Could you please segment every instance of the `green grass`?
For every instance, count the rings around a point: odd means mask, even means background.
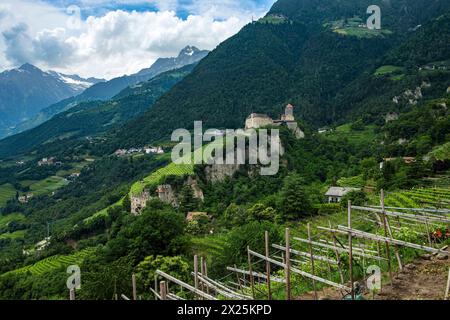
[[[22,184],[24,186],[29,186],[30,188],[30,192],[34,194],[36,196],[40,195],[49,194],[57,190],[62,187],[66,186],[69,182],[63,178],[58,176],[52,176],[45,179],[38,181],[23,181]]]
[[[366,28],[354,27],[345,27],[343,28],[339,28],[332,31],[341,35],[348,36],[350,36],[360,38],[369,38],[382,37],[384,36],[393,33],[389,30],[384,29],[380,30],[371,30]]]
[[[37,263],[18,269],[9,272],[5,274],[13,273],[14,274],[20,274],[29,272],[34,275],[40,275],[46,272],[76,264],[81,264],[85,258],[95,252],[96,248],[87,248],[71,255],[55,255],[37,262]]]
[[[448,142],[440,146],[435,147],[428,155],[429,157],[433,157],[436,159],[441,161],[448,160],[450,159],[450,142]]]
[[[22,222],[25,220],[25,216],[23,214],[19,213],[12,213],[4,216],[0,216],[0,228],[5,227],[11,222],[13,221]]]
[[[174,163],[170,163],[170,164],[154,172],[142,180],[137,182],[132,185],[130,192],[132,194],[138,194],[144,190],[147,185],[158,184],[161,179],[166,176],[172,176],[170,175],[178,176],[189,175],[194,173],[194,166],[191,164],[180,164],[178,165]]]
[[[365,183],[364,179],[362,174],[357,176],[351,177],[346,177],[340,178],[337,182],[338,186],[345,187],[364,187]]]
[[[450,189],[430,188],[424,188],[420,189],[415,189],[404,191],[394,192],[387,194],[385,201],[386,206],[399,207],[413,208],[428,207],[440,207],[445,206],[446,203],[450,203]]]
[[[403,71],[403,68],[397,66],[389,65],[379,67],[375,72],[374,75],[378,76],[401,72]]]
[[[4,206],[7,202],[7,201],[12,199],[15,197],[16,193],[16,191],[14,187],[10,184],[5,184],[0,186],[0,207]]]
[[[258,20],[258,23],[265,23],[277,25],[282,24],[289,22],[289,19],[283,16],[273,15],[266,15],[268,16],[261,18],[262,19]]]
[[[372,125],[363,127],[363,130],[354,130],[351,128],[351,124],[345,124],[338,127],[333,131],[326,134],[325,136],[332,141],[336,141],[342,138],[348,139],[349,143],[359,145],[368,143],[372,141],[376,138],[375,130],[375,126]]]
[[[0,234],[0,239],[11,239],[11,240],[24,238],[26,231],[24,230],[20,230],[12,233],[6,233]]]

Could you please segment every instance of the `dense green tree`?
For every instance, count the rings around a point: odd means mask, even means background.
[[[249,219],[261,222],[265,220],[270,221],[274,221],[277,214],[276,210],[271,207],[267,207],[263,204],[261,203],[257,203],[251,207],[247,210],[248,216],[249,214]]]
[[[280,209],[278,217],[277,217],[279,221],[294,221],[299,219],[299,218],[307,216],[312,213],[312,205],[308,194],[305,187],[305,182],[298,174],[293,174],[286,177],[280,196]]]
[[[186,282],[190,282],[191,279],[190,272],[191,269],[189,263],[185,261],[182,257],[178,256],[170,257],[166,257],[160,255],[156,256],[148,256],[136,266],[137,278],[142,282],[144,290],[148,293],[149,288],[153,288],[156,274],[156,270],[160,270],[167,273],[176,278],[182,281]]]

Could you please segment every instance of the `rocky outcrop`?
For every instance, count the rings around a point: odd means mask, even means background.
[[[219,182],[225,180],[226,177],[231,177],[239,170],[240,166],[239,164],[213,164],[215,165],[210,165],[205,167],[205,174],[207,181],[212,183]]]
[[[189,177],[186,183],[189,187],[190,186],[193,192],[193,197],[202,201],[204,200],[204,195],[202,190],[199,186],[196,179]]]
[[[178,201],[175,193],[173,190],[172,186],[168,184],[164,184],[166,185],[160,185],[157,187],[157,191],[158,197],[160,201],[171,205],[175,207],[178,207]]]

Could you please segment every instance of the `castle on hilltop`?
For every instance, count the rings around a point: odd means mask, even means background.
[[[280,117],[278,120],[274,120],[270,117],[268,115],[264,114],[253,113],[249,115],[245,122],[245,129],[258,129],[262,127],[269,126],[279,126],[285,124],[294,134],[299,140],[305,137],[304,133],[299,127],[295,120],[294,113],[294,107],[292,104],[288,104],[285,108],[285,112]]]

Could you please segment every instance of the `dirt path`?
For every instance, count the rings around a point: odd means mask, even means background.
[[[421,259],[412,264],[405,266],[404,271],[398,275],[396,279],[394,279],[393,286],[389,285],[384,286],[382,293],[378,294],[375,298],[379,300],[442,300],[444,297],[448,274],[448,270],[450,266],[450,260],[440,260],[433,256],[430,260]]]
[[[403,272],[399,273],[395,278],[392,285],[388,284],[384,285],[380,294],[375,295],[375,300],[442,300],[444,297],[450,263],[450,259],[439,259],[435,256],[429,255],[423,255],[426,257],[418,259],[413,263],[405,266]],[[338,300],[342,299],[343,295],[337,290],[333,288],[327,288],[317,293],[319,299]],[[311,292],[297,298],[301,300],[313,300],[315,295]],[[372,299],[371,294],[365,294],[364,298],[368,300]]]

